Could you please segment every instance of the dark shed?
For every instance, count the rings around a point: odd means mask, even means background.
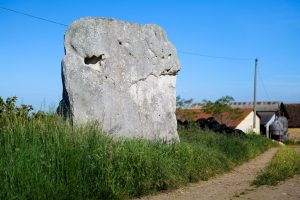
[[[294,103],[292,104],[285,104],[286,109],[289,117],[288,122],[288,127],[291,128],[300,128],[300,103]]]

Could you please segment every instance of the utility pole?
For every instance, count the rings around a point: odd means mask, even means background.
[[[254,111],[253,120],[253,131],[256,127],[256,87],[257,71],[258,64],[258,60],[256,57],[255,61],[255,65],[254,78],[254,92],[253,107],[253,113]]]

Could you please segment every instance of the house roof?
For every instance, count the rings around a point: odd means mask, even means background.
[[[277,112],[281,110],[284,110],[284,106],[282,102],[278,101],[269,101],[267,102],[256,102],[256,110],[258,111],[271,112],[269,111],[276,112]],[[253,109],[253,102],[231,102],[227,104],[233,108],[247,109],[249,108]],[[205,103],[194,103],[192,106],[193,109],[201,109],[204,104]]]
[[[176,113],[177,120],[182,121],[195,121],[199,119],[206,119],[210,117],[212,117],[212,115],[204,112],[202,109],[178,109],[177,108]],[[229,120],[225,120],[225,124],[230,127],[235,127],[239,125],[252,111],[252,109],[239,109],[240,113],[240,117],[239,115],[238,118],[236,118]],[[225,112],[222,117],[224,119],[229,118],[229,115],[231,115],[227,112]],[[221,124],[220,119],[215,119]]]
[[[273,116],[274,114],[275,116],[275,112],[257,112],[258,114],[261,118],[260,124],[266,125],[264,124],[266,124],[270,121]]]
[[[292,104],[285,104],[286,109],[289,117],[288,122],[288,127],[291,128],[300,128],[300,103],[294,103]]]
[[[271,111],[275,112],[280,110],[282,105],[282,102],[273,101],[275,102],[268,101],[270,102],[257,102],[256,105],[256,110],[259,111]],[[228,104],[234,108],[242,108],[240,109],[247,108],[253,108],[253,102],[232,102]]]

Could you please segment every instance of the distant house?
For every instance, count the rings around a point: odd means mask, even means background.
[[[288,120],[289,116],[285,106],[286,105],[281,102],[257,102],[256,105],[257,114],[261,117],[260,124],[260,130],[262,134],[269,138],[271,137],[270,130],[270,125],[275,121],[276,117],[282,116],[287,118]],[[233,102],[229,104],[229,105],[234,108],[238,108],[242,109],[251,108],[253,109],[253,102]]]
[[[300,103],[295,103],[293,104],[285,104],[286,110],[289,118],[288,119],[288,130],[290,138],[291,139],[297,140],[300,141]]]
[[[240,109],[241,112],[238,118],[233,117],[229,116],[229,113],[224,113],[221,119],[216,118],[216,119],[219,123],[224,124],[229,127],[236,129],[238,129],[246,133],[250,131],[253,131],[253,117],[254,113],[252,109]],[[176,112],[177,119],[180,123],[184,123],[186,121],[196,121],[200,119],[206,119],[211,117],[213,116],[207,113],[206,113],[201,109],[188,109],[184,110],[180,109]],[[256,124],[260,125],[260,116],[256,114]],[[254,131],[255,133],[259,134],[260,132],[260,126],[257,126]]]
[[[275,121],[276,117],[276,116],[275,112],[258,112],[258,113],[261,118],[260,125],[260,129],[261,133],[267,137],[267,138],[271,138],[270,131],[270,125]]]

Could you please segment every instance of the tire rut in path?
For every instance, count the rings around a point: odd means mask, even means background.
[[[187,200],[194,200],[198,199],[211,200],[218,200],[231,199],[241,193],[252,188],[250,185],[252,181],[256,178],[257,173],[261,172],[268,164],[277,151],[277,148],[272,148],[248,162],[236,167],[231,171],[227,173],[219,175],[207,181],[201,181],[197,183],[193,184],[189,184],[188,186],[172,191],[168,192],[164,192],[160,194],[153,196],[146,196],[139,199],[141,200],[178,200],[182,199]]]
[[[234,200],[239,200],[243,199],[248,200],[300,200],[300,174],[296,174],[295,176],[279,183],[278,185],[274,186],[270,186],[266,185],[256,188],[252,191],[246,191],[240,195],[235,198],[231,198]],[[300,157],[300,146],[295,146],[297,147],[294,147],[296,152]]]

